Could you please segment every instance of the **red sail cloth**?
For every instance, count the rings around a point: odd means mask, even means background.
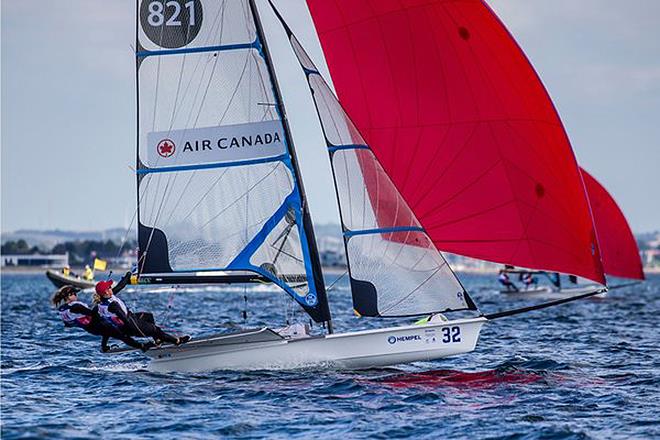
[[[602,185],[587,172],[581,168],[583,179],[590,203],[599,243],[604,271],[608,275],[641,280],[645,279],[638,247],[635,238],[623,213],[613,198]]]
[[[440,250],[501,263],[578,275],[604,284],[605,280],[592,220],[580,173],[565,131],[547,93],[528,60],[493,12],[481,0],[307,0],[340,101],[421,223]]]

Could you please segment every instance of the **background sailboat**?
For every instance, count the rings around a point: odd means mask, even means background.
[[[595,224],[605,274],[611,277],[615,277],[641,281],[645,279],[638,247],[629,225],[622,211],[614,199],[601,184],[586,171],[580,167]],[[534,271],[529,272],[523,269],[507,270],[508,273],[532,273],[536,275],[542,275],[541,279],[547,277],[551,283],[551,287],[540,283],[528,289],[523,288],[521,292],[516,292],[509,289],[500,291],[503,293],[519,293],[529,296],[530,294],[543,296],[548,293],[552,293],[552,296],[568,296],[583,293],[593,289],[594,285],[585,285],[577,286],[577,279],[567,282],[561,278],[560,274]],[[609,288],[616,288],[621,285],[614,285]],[[604,293],[598,296],[603,297]]]

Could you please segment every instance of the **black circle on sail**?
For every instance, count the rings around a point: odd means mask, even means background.
[[[192,42],[200,31],[203,19],[203,11],[201,0],[143,0],[140,9],[140,22],[145,35],[155,44],[163,48],[172,49],[180,48]]]

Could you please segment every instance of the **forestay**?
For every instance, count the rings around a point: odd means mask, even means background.
[[[304,204],[304,194],[296,171],[295,156],[282,115],[282,109],[266,48],[248,0],[203,1],[199,0],[140,0],[138,4],[137,68],[139,116],[137,172],[138,176],[139,260],[138,268],[141,282],[222,282],[264,280],[274,282],[291,295],[316,321],[328,321],[329,313],[310,222]]]
[[[285,22],[273,7],[286,31],[295,54],[305,72],[321,123],[330,157],[338,196],[355,311],[360,315],[385,317],[418,315],[433,312],[476,308],[470,298],[376,159],[370,149],[341,106],[334,94]]]

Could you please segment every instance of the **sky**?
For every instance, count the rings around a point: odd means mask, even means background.
[[[128,226],[135,210],[135,147],[134,0],[70,0],[59,2],[44,0],[2,0],[1,13],[1,160],[2,230],[41,229],[94,230]],[[656,0],[625,2],[618,0],[492,0],[488,1],[526,53],[548,89],[561,116],[581,165],[604,184],[620,205],[636,233],[660,229],[660,3]],[[338,222],[328,160],[319,141],[297,147],[313,219],[320,223]],[[274,45],[273,50],[295,139],[320,135],[309,96],[299,93],[302,76],[285,47]],[[327,74],[305,5],[301,0],[278,0],[277,4],[323,72]],[[272,35],[278,34],[267,16],[266,25]]]

